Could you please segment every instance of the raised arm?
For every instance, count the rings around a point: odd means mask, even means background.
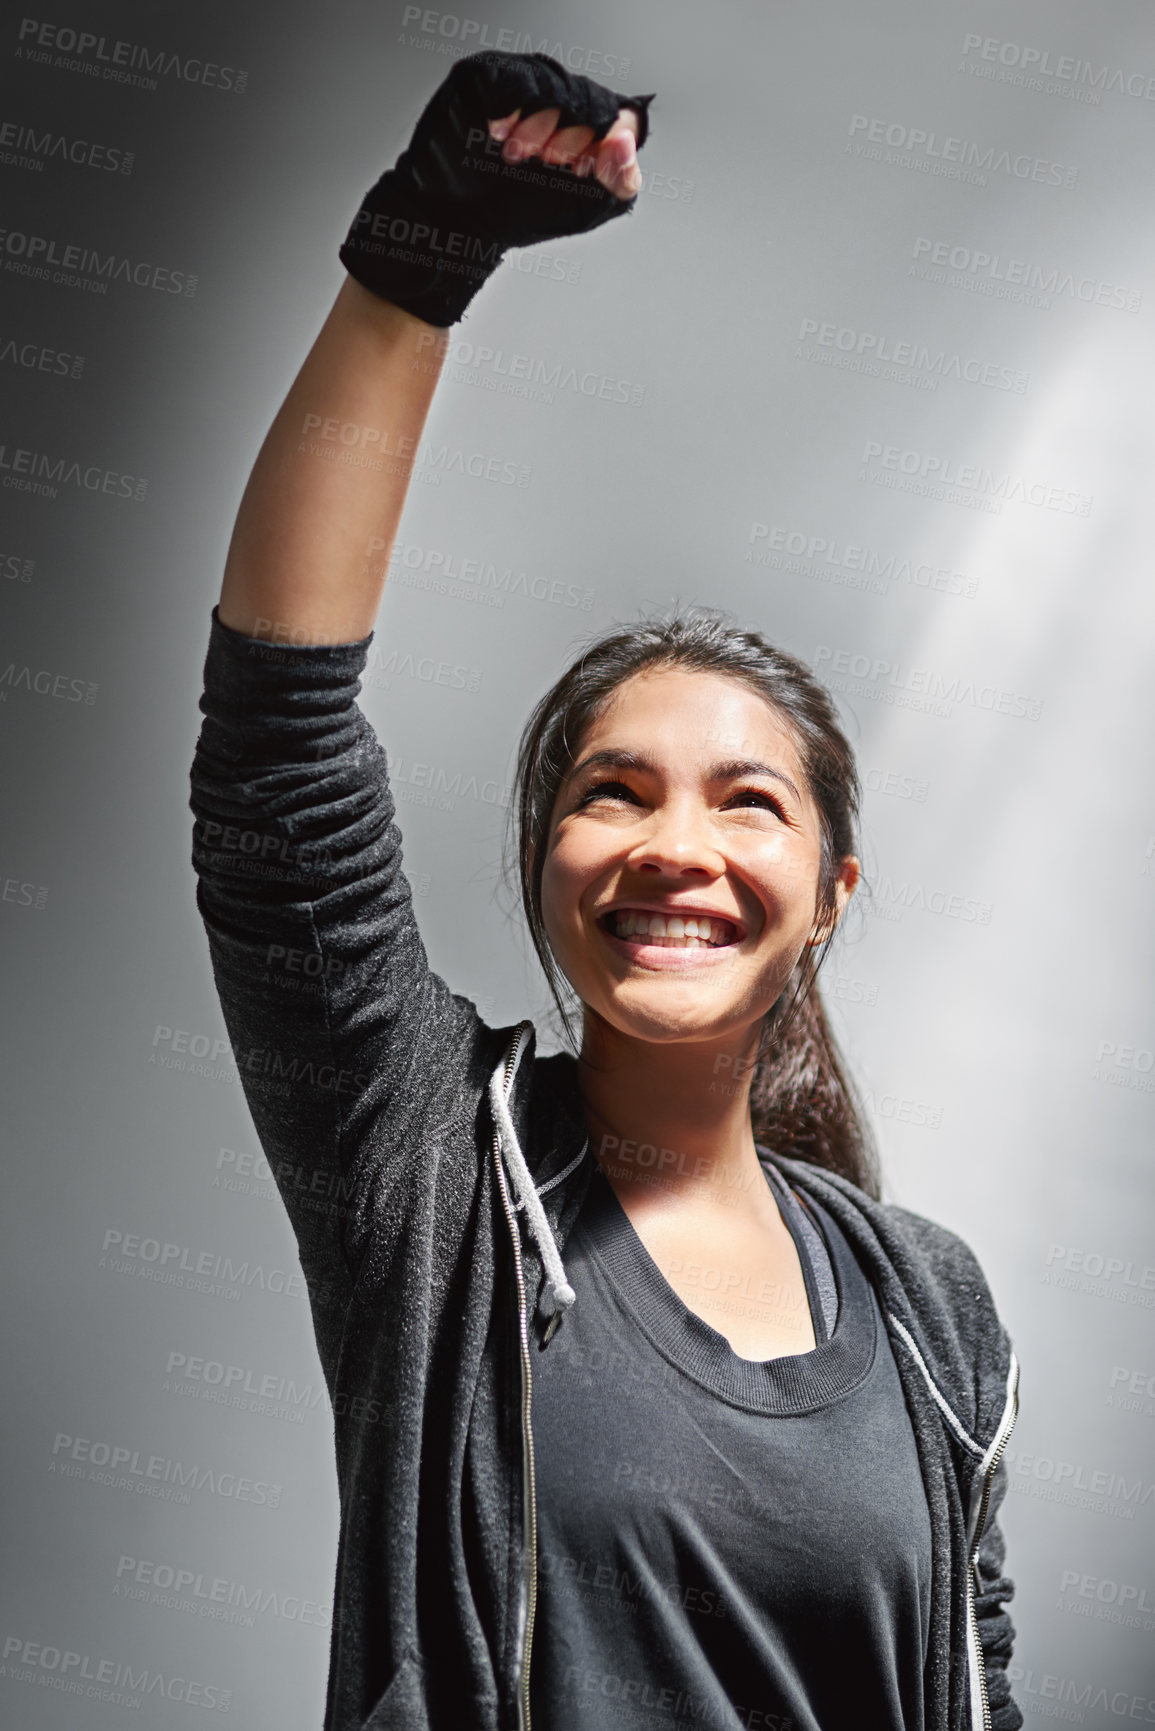
[[[346,277],[322,328],[266,436],[244,492],[228,552],[218,610],[221,622],[244,635],[293,644],[335,644],[364,639],[374,627],[391,548],[398,530],[416,452],[441,369],[441,332]],[[367,549],[383,543],[385,549],[371,562]]]
[[[201,706],[204,719],[190,772],[198,906],[206,929],[220,1005],[261,1144],[298,1237],[326,1374],[334,1373],[345,1306],[373,1219],[366,1199],[386,1184],[395,1227],[407,1206],[420,1207],[434,1129],[462,1119],[462,1134],[443,1142],[466,1158],[473,1145],[473,1115],[504,1040],[429,967],[404,869],[386,755],[355,700],[416,450],[439,375],[444,333],[512,245],[579,232],[622,212],[636,187],[635,132],[645,130],[645,100],[619,114],[619,98],[567,73],[544,56],[485,57],[485,66],[457,64],[428,107],[404,156],[369,190],[340,255],[351,274],[269,430],[240,505],[216,616],[211,625]],[[468,1195],[474,1173],[438,1171],[437,1181]],[[585,151],[589,169],[555,166]],[[566,92],[570,114],[542,91]],[[589,123],[556,130],[574,111]]]
[[[242,499],[226,563],[218,617],[237,632],[278,642],[321,645],[364,638],[373,627],[419,444],[444,359],[444,335],[500,262],[506,248],[587,230],[621,213],[640,187],[636,145],[645,135],[649,97],[628,98],[621,108],[612,92],[569,74],[543,55],[479,56],[458,63],[422,116],[410,147],[365,197],[340,256],[350,272],[261,449]]]

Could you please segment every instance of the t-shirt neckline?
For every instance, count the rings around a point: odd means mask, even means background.
[[[872,1290],[847,1241],[827,1212],[814,1202],[809,1203],[828,1247],[838,1290],[838,1313],[833,1334],[809,1352],[759,1361],[741,1358],[722,1334],[688,1308],[656,1265],[596,1161],[586,1201],[574,1229],[606,1275],[621,1305],[661,1356],[687,1377],[732,1404],[751,1411],[777,1415],[802,1414],[842,1398],[860,1384],[873,1364],[877,1338],[877,1309]],[[797,1242],[796,1227],[784,1209],[785,1223]]]

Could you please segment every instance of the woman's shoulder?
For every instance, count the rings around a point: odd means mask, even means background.
[[[923,1257],[945,1269],[980,1268],[974,1253],[961,1236],[938,1221],[899,1204],[872,1196],[849,1178],[815,1163],[771,1154],[769,1158],[794,1181],[821,1194],[833,1192],[841,1201],[840,1213],[847,1208],[858,1213],[886,1236],[904,1240]]]
[[[1001,1410],[1013,1357],[1009,1335],[1001,1322],[988,1280],[974,1250],[959,1233],[909,1208],[870,1197],[847,1179],[802,1161],[778,1160],[792,1182],[830,1211],[865,1265],[892,1323],[897,1320],[935,1374],[935,1382],[952,1393],[955,1410],[962,1411],[974,1402],[973,1424],[983,1433]]]
[[[875,1205],[890,1222],[895,1233],[905,1238],[918,1253],[927,1267],[941,1281],[989,1294],[989,1287],[978,1258],[971,1246],[960,1234],[936,1220],[901,1205],[883,1201]]]
[[[927,1269],[954,1280],[985,1282],[977,1256],[963,1237],[940,1222],[899,1204],[872,1197],[848,1178],[812,1163],[775,1157],[779,1165],[806,1188],[816,1188],[820,1193],[832,1191],[843,1201],[839,1213],[847,1209],[857,1213],[890,1245],[906,1245]]]

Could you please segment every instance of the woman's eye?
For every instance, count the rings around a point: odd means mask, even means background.
[[[784,809],[780,801],[775,797],[759,789],[745,789],[731,797],[730,804],[755,802],[764,809],[772,810],[780,817],[785,817]]]
[[[616,798],[624,796],[632,801],[635,797],[631,789],[625,784],[619,781],[606,781],[596,784],[583,795],[579,802],[579,808],[587,805],[596,799],[601,797]]]
[[[619,780],[607,780],[593,785],[579,798],[577,809],[583,809],[595,801],[603,799],[639,804],[639,797],[629,785]],[[770,811],[786,822],[786,813],[782,804],[776,797],[761,789],[747,787],[729,797],[725,803],[726,807],[742,806]]]

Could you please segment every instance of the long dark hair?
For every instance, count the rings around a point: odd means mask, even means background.
[[[720,610],[696,608],[613,628],[589,640],[571,666],[534,707],[521,736],[513,785],[512,814],[522,902],[532,941],[569,1040],[575,1044],[575,1028],[565,980],[549,947],[542,914],[541,889],[548,835],[557,794],[587,732],[619,685],[644,669],[681,668],[725,674],[743,680],[768,703],[792,733],[820,819],[822,845],[815,921],[826,937],[805,948],[783,993],[763,1020],[751,1088],[751,1118],[755,1138],[780,1154],[805,1160],[846,1177],[870,1195],[878,1196],[877,1162],[873,1145],[815,985],[833,933],[838,861],[856,852],[860,787],[853,751],[841,728],[831,696],[801,661],[769,643],[757,632],[736,627]]]

